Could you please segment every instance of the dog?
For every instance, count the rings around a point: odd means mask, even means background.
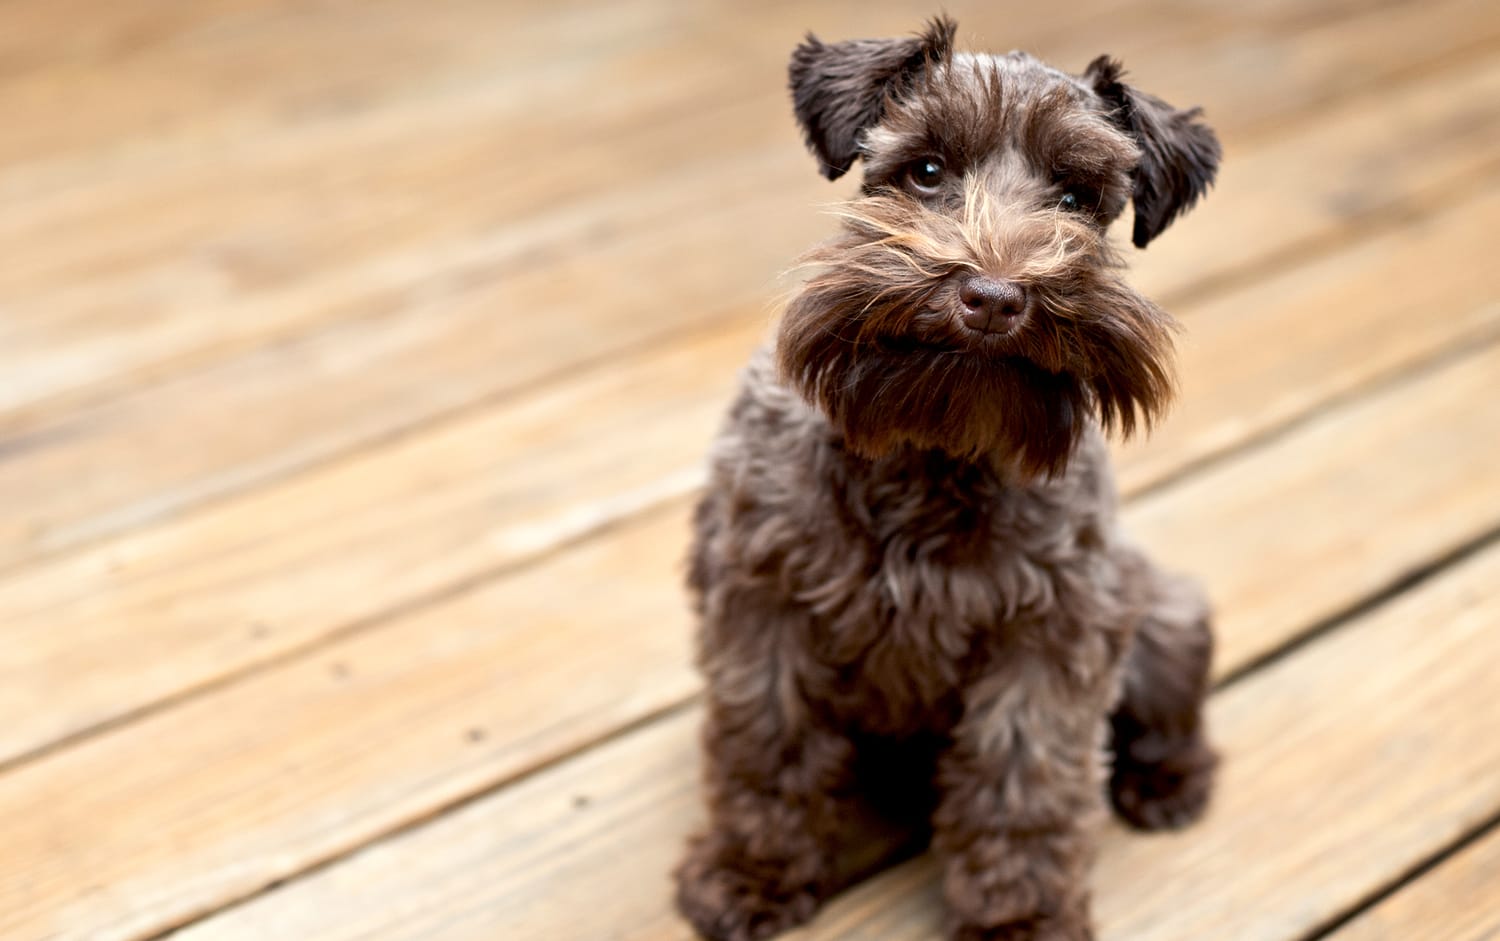
[[[954,51],[955,24],[943,16],[911,38],[823,43],[810,34],[790,59],[793,111],[825,176],[835,180],[863,160],[863,187],[839,209],[840,233],[809,256],[814,270],[790,302],[772,343],[753,357],[710,458],[710,481],[696,511],[688,580],[698,618],[698,665],[706,679],[705,757],[708,822],[676,871],[678,910],[712,941],[757,941],[804,922],[847,880],[848,855],[874,820],[933,848],[954,941],[1084,941],[1093,937],[1087,879],[1107,799],[1126,822],[1146,830],[1186,825],[1206,809],[1217,759],[1202,718],[1212,652],[1209,606],[1194,583],[1159,570],[1120,532],[1105,435],[1146,430],[1173,398],[1173,319],[1126,284],[1105,230],[1133,203],[1133,244],[1143,248],[1210,188],[1221,146],[1197,109],[1182,111],[1125,83],[1118,62],[1101,56],[1075,77],[1021,52],[987,56]]]

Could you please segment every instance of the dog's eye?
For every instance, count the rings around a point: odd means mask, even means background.
[[[942,183],[944,176],[944,167],[941,161],[934,157],[926,157],[913,162],[908,167],[906,173],[906,180],[911,188],[922,194],[931,194],[936,192]]]
[[[1058,206],[1062,210],[1070,212],[1094,209],[1098,203],[1098,197],[1090,191],[1082,187],[1073,186],[1066,189],[1059,199]]]

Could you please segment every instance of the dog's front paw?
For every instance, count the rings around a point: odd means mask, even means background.
[[[783,883],[785,872],[781,867],[758,865],[729,854],[716,853],[701,845],[694,847],[676,872],[678,909],[702,937],[711,941],[762,941],[807,921],[818,907],[818,894],[812,886],[788,889]]]
[[[1159,762],[1140,762],[1122,756],[1117,762],[1111,780],[1111,799],[1116,812],[1126,823],[1143,830],[1179,829],[1195,822],[1204,814],[1210,800],[1217,757],[1202,739],[1195,740]]]
[[[1094,941],[1094,935],[1086,917],[1043,917],[1007,923],[995,926],[981,926],[969,924],[958,924],[950,934],[952,941]]]

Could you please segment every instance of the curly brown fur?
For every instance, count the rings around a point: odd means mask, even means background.
[[[1021,54],[973,57],[952,52],[953,24],[938,20],[916,39],[825,44],[811,38],[792,57],[794,103],[811,148],[830,177],[865,159],[862,195],[840,209],[843,233],[810,257],[818,268],[789,307],[773,347],[756,354],[713,453],[711,481],[697,511],[689,580],[700,616],[699,664],[707,679],[706,778],[710,822],[677,870],[679,908],[703,936],[720,941],[760,940],[804,921],[848,879],[847,857],[873,819],[933,842],[955,939],[1091,939],[1086,878],[1107,795],[1123,818],[1145,828],[1182,825],[1203,812],[1215,762],[1201,722],[1211,649],[1207,606],[1191,583],[1160,572],[1120,534],[1103,432],[1149,426],[1172,397],[1170,317],[1126,285],[1103,233],[1133,198],[1149,240],[1203,192],[1218,158],[1212,135],[1195,117],[1128,89],[1110,61],[1073,78]]]

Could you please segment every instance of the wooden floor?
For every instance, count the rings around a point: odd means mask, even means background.
[[[832,37],[908,33],[936,8],[903,3],[442,0],[8,0],[0,8],[0,747],[0,939],[683,941],[689,933],[669,909],[667,872],[697,815],[694,677],[678,569],[705,448],[742,361],[773,319],[791,259],[832,225],[817,207],[852,191],[820,180],[789,119],[782,65],[804,29]],[[1490,0],[1078,0],[1037,3],[946,1],[970,44],[1028,48],[1069,69],[1111,51],[1148,91],[1205,107],[1227,146],[1221,183],[1203,207],[1134,259],[1137,281],[1185,321],[1182,402],[1156,437],[1118,454],[1129,527],[1165,562],[1200,574],[1222,615],[1214,730],[1229,760],[1211,819],[1183,836],[1108,835],[1095,882],[1102,938],[1111,941],[1476,941],[1500,937],[1500,144],[1500,5]],[[931,863],[919,858],[844,895],[798,938],[922,941],[938,932]]]

